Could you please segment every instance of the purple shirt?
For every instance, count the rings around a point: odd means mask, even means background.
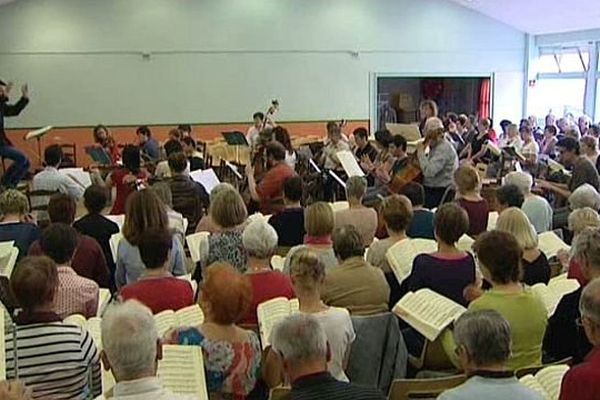
[[[464,306],[469,305],[463,295],[463,290],[467,286],[475,281],[475,262],[473,256],[468,252],[464,257],[454,258],[443,258],[434,254],[420,254],[414,259],[411,273],[408,279],[409,290],[414,291],[424,288],[428,288]]]
[[[469,219],[469,229],[467,233],[470,236],[475,236],[487,230],[489,209],[487,201],[484,199],[477,201],[472,201],[464,199],[456,200],[462,208],[467,212]]]

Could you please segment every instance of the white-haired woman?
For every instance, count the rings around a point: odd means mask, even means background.
[[[498,218],[496,226],[496,230],[507,232],[513,235],[521,247],[523,252],[521,261],[523,274],[520,280],[528,285],[533,285],[537,283],[543,283],[547,284],[550,278],[550,267],[547,258],[543,252],[538,249],[538,237],[534,229],[524,212],[520,208],[512,207],[503,211]]]
[[[517,186],[524,196],[524,201],[521,207],[522,211],[526,214],[529,220],[534,227],[537,233],[545,232],[552,229],[553,209],[545,198],[530,192],[533,185],[533,179],[531,175],[525,172],[510,172],[504,179],[504,184],[507,185],[511,184]]]
[[[277,247],[278,241],[278,237],[274,228],[262,219],[257,219],[250,223],[244,230],[242,236],[242,242],[248,256],[248,268],[246,271],[252,285],[253,291],[251,306],[248,312],[239,323],[248,325],[257,324],[257,320],[256,309],[259,304],[268,300],[278,297],[285,297],[289,299],[295,297],[294,290],[289,276],[278,271],[272,271],[270,264],[270,259],[273,255]]]
[[[585,183],[577,188],[568,198],[569,208],[572,210],[588,207],[593,209],[597,211],[600,209],[600,195],[596,189],[592,185]]]

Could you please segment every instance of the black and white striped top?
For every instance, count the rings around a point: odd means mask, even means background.
[[[89,398],[89,384],[91,380],[94,398],[102,393],[99,354],[90,334],[82,328],[76,325],[59,322],[44,322],[17,326],[17,343],[18,377],[27,387],[33,389],[33,398],[54,400],[65,399],[82,399]],[[13,346],[13,332],[10,328],[5,337],[6,365],[7,379],[16,379]]]

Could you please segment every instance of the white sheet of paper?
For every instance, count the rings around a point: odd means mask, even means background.
[[[365,176],[364,172],[359,165],[353,153],[349,151],[345,150],[346,151],[341,151],[336,153],[337,156],[342,166],[348,177],[355,176]]]
[[[77,184],[85,189],[92,185],[91,177],[89,172],[84,171],[83,168],[63,168],[59,169],[60,174],[67,176]]]
[[[216,186],[221,183],[219,179],[216,174],[212,168],[211,169],[192,171],[189,176],[195,181],[201,184],[204,188],[209,195]]]
[[[225,162],[226,166],[230,168],[235,175],[240,179],[242,179],[243,178],[241,174],[239,172],[237,166],[236,166],[230,162],[226,160]]]

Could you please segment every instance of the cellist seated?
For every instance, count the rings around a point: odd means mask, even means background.
[[[374,185],[368,188],[365,198],[366,201],[374,200],[378,196],[386,196],[390,194],[390,184],[395,176],[401,173],[409,163],[409,159],[406,152],[407,148],[407,143],[404,137],[397,135],[392,137],[386,149],[379,154],[384,157],[378,157],[374,163],[369,160],[368,156],[363,157],[361,165],[369,174],[374,177]]]

